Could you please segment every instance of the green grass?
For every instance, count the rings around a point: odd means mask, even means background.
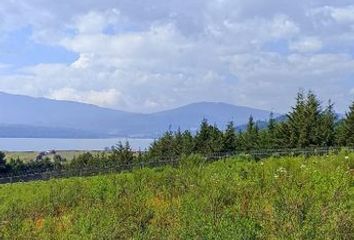
[[[5,152],[6,156],[6,159],[9,160],[12,158],[15,159],[19,158],[25,162],[31,161],[32,160],[36,158],[37,155],[38,157],[39,152],[31,151],[26,151],[22,152]],[[88,151],[57,151],[57,154],[66,159],[69,161],[73,159],[74,157],[84,153]],[[95,152],[100,152],[98,151],[91,151],[92,153]],[[52,157],[54,155],[49,155],[49,157]]]
[[[347,160],[345,152],[337,155],[307,158],[273,158],[260,162],[248,162],[243,159],[231,159],[204,165],[199,157],[191,157],[184,160],[181,168],[144,169],[126,173],[86,178],[77,178],[7,185],[0,185],[0,239],[322,239],[354,239],[354,191],[352,170],[354,161],[354,153]]]

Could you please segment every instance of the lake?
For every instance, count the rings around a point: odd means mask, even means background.
[[[124,142],[128,140],[133,150],[145,150],[155,140],[151,139],[142,139],[120,138],[96,139],[57,139],[49,138],[51,139],[43,138],[0,138],[0,151],[35,151],[58,150],[79,150],[88,151],[99,150],[103,150],[107,147],[110,147],[116,144],[120,141]]]

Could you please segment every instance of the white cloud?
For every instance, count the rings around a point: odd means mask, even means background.
[[[115,89],[111,89],[99,91],[89,90],[91,91],[79,91],[75,89],[71,88],[63,88],[61,89],[57,89],[50,92],[47,96],[48,97],[59,100],[69,100],[87,103],[90,103],[103,106],[113,107],[119,104],[123,105],[121,93]]]
[[[331,17],[338,22],[341,23],[345,24],[346,23],[354,23],[354,5],[352,5],[344,8],[340,8],[328,7],[327,9],[330,14]]]
[[[17,1],[3,0],[0,4],[0,16],[6,16],[0,23],[0,32],[10,31],[18,26],[30,25],[33,30],[33,38],[38,42],[63,47],[78,54],[79,58],[73,62],[65,64],[49,64],[45,63],[20,69],[15,73],[0,77],[0,90],[86,102],[133,111],[156,111],[200,100],[221,101],[283,111],[287,109],[299,87],[310,88],[322,94],[323,98],[332,98],[343,110],[351,97],[348,93],[349,79],[354,77],[353,57],[350,53],[354,36],[352,13],[354,7],[345,5],[346,1],[327,2],[330,6],[315,0],[301,0],[294,2],[279,0],[270,0],[265,3],[254,0],[225,0],[221,1],[203,0],[191,0],[182,4],[176,0],[116,1],[110,0],[92,1],[70,1],[70,8],[64,7],[69,1]]]
[[[323,45],[321,41],[319,39],[311,37],[307,37],[297,41],[291,42],[289,47],[290,49],[291,50],[303,53],[310,52],[316,52],[322,49]]]
[[[108,11],[101,13],[96,12],[92,11],[87,14],[78,16],[75,20],[74,26],[78,31],[81,34],[94,34],[103,32],[106,26],[112,24],[117,24],[118,22],[119,17],[119,13],[120,12],[115,9],[110,10],[112,11]]]
[[[274,37],[279,38],[286,38],[290,36],[290,37],[300,32],[300,31],[299,27],[287,16],[285,15],[279,15],[275,17],[272,24],[271,33]]]
[[[314,17],[316,17],[325,25],[333,24],[333,22],[341,24],[353,24],[354,22],[354,5],[341,6],[339,7],[325,5],[317,8],[309,9],[308,14]]]
[[[76,61],[71,64],[72,67],[76,68],[80,68],[84,69],[89,67],[91,62],[92,62],[95,57],[93,54],[83,53],[82,53]]]

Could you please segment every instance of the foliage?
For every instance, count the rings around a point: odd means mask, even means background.
[[[25,163],[20,159],[16,158],[5,161],[5,155],[0,155],[0,175],[7,174],[20,174],[21,172],[54,170],[61,169],[104,168],[112,168],[122,165],[131,166],[136,162],[140,162],[160,160],[175,160],[193,154],[200,154],[206,156],[211,156],[220,152],[229,153],[237,151],[248,152],[253,150],[268,149],[295,148],[347,146],[354,146],[354,102],[344,120],[337,122],[337,117],[334,111],[334,105],[329,101],[327,106],[323,109],[316,95],[310,91],[306,94],[301,89],[296,98],[296,103],[283,121],[279,122],[271,113],[267,128],[261,130],[251,115],[246,130],[238,133],[233,122],[229,122],[223,132],[218,126],[209,124],[207,119],[202,120],[199,130],[194,134],[188,130],[183,132],[179,129],[174,132],[170,130],[152,143],[147,153],[134,154],[128,142],[124,144],[120,142],[107,151],[98,153],[83,153],[68,161],[56,154],[52,159],[47,158],[39,159]]]
[[[272,158],[259,162],[247,161],[235,158],[204,165],[200,156],[185,157],[181,166],[176,168],[166,167],[158,169],[143,169],[121,174],[83,178],[75,178],[22,184],[0,185],[0,239],[152,239],[353,239],[354,228],[353,175],[354,155],[343,152],[337,155],[306,158],[300,157]]]
[[[157,158],[162,158],[166,156],[177,158],[185,154],[199,153],[205,155],[210,155],[221,152],[247,151],[263,149],[296,148],[323,147],[346,146],[354,146],[354,102],[344,121],[337,122],[337,116],[334,110],[334,105],[330,100],[327,106],[323,109],[320,102],[315,94],[310,91],[306,94],[302,89],[297,95],[296,99],[296,103],[286,117],[279,122],[272,114],[270,115],[267,128],[263,129],[259,129],[257,122],[250,115],[246,130],[241,132],[237,132],[233,122],[229,123],[224,131],[220,130],[216,125],[210,125],[207,119],[203,120],[198,131],[194,136],[187,130],[187,135],[182,135],[179,129],[177,132],[168,131],[159,139],[152,144],[149,150],[150,156]]]
[[[339,143],[343,145],[350,146],[354,147],[354,102],[353,102],[348,113],[346,113],[346,117],[344,121],[341,122],[341,124],[338,129],[338,139]]]

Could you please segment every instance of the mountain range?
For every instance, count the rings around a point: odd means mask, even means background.
[[[206,102],[193,103],[185,106],[165,111],[144,114],[140,113],[134,113],[106,108],[101,107],[94,105],[69,101],[54,100],[45,98],[37,98],[0,92],[0,137],[57,138],[94,138],[117,137],[154,138],[159,136],[164,132],[169,129],[175,130],[179,127],[182,131],[187,129],[193,132],[197,130],[203,118],[208,119],[209,123],[215,124],[221,128],[224,128],[228,121],[233,121],[242,128],[242,125],[246,124],[251,114],[256,121],[264,121],[269,118],[270,112],[265,110],[239,106],[224,103]],[[274,113],[275,117],[279,117],[281,114]]]

